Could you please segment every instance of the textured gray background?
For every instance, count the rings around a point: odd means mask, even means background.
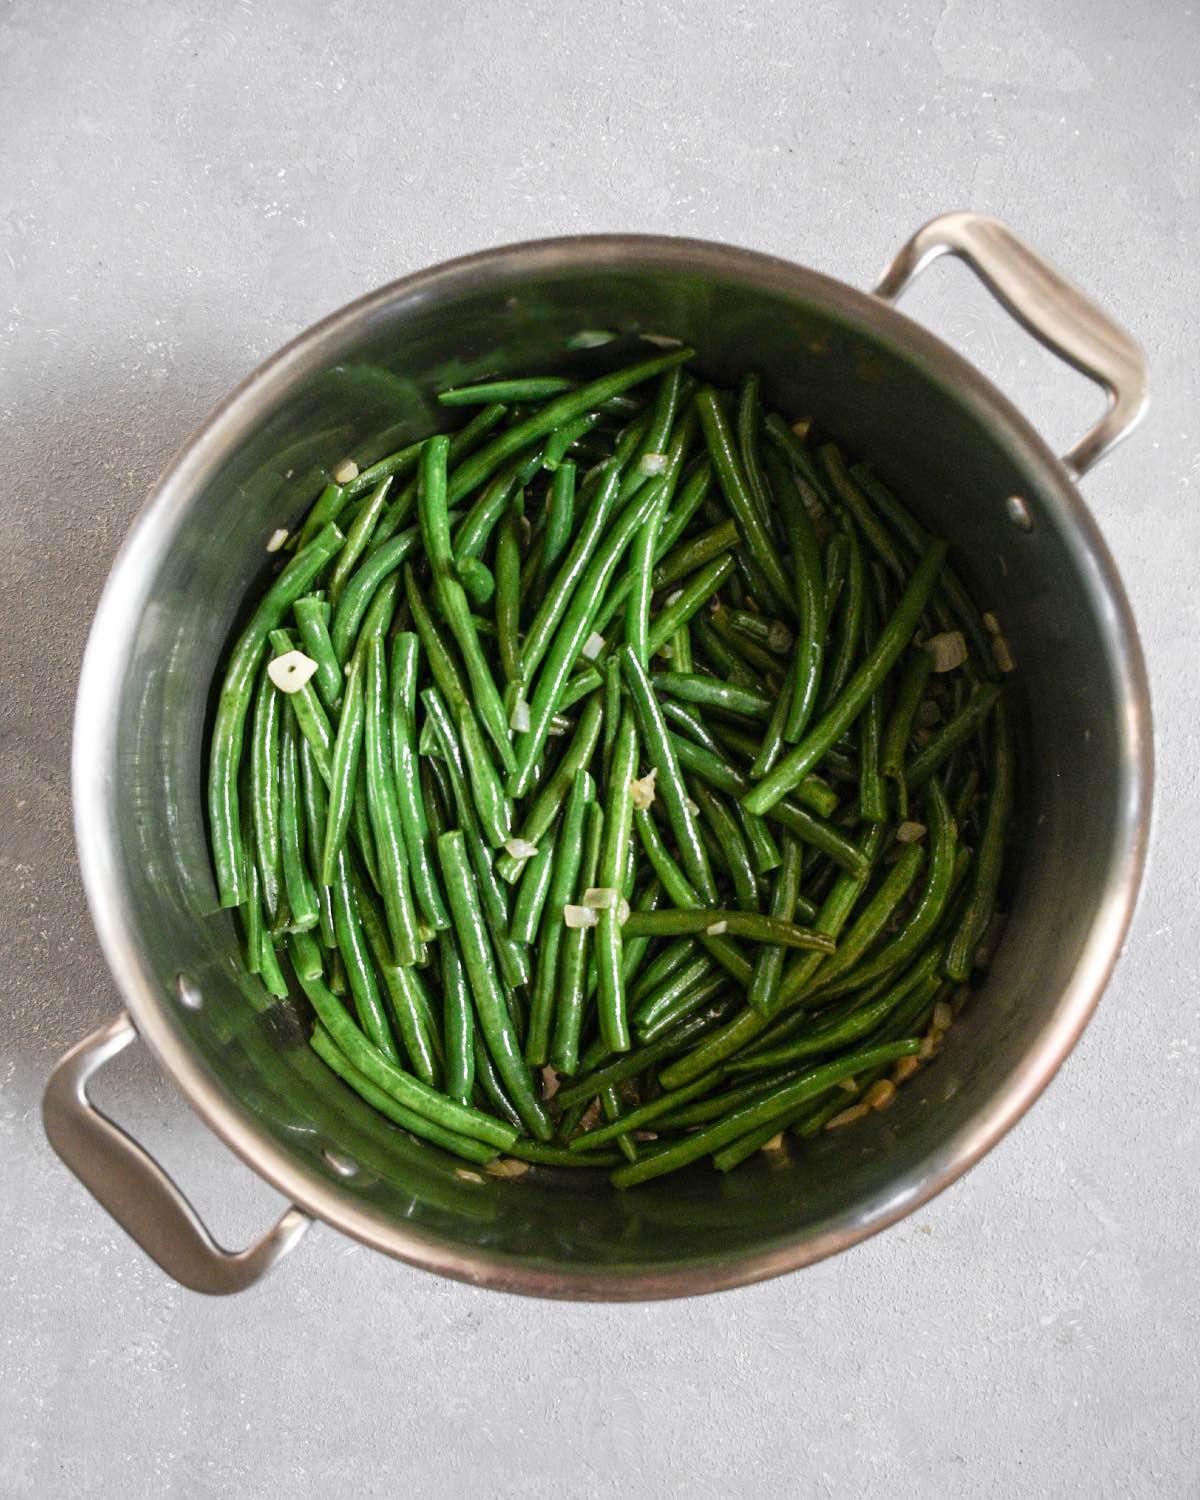
[[[3,587],[0,800],[6,956],[0,1022],[0,1496],[17,1497],[517,1496],[539,1487],[570,1496],[1192,1496],[1199,1488],[1200,1308],[1198,1289],[1197,723],[1200,221],[1199,25],[1192,9],[1168,0],[947,0],[943,3],[391,3],[18,3],[0,5],[0,581]],[[109,560],[163,458],[246,369],[319,315],[394,275],[489,243],[582,230],[646,230],[736,240],[865,284],[904,235],[938,210],[969,206],[996,212],[1051,254],[1136,333],[1152,358],[1156,402],[1149,424],[1085,483],[1133,596],[1154,678],[1160,770],[1155,857],[1127,955],[1087,1037],[1032,1116],[964,1181],[913,1219],[835,1262],[757,1289],[684,1304],[615,1308],[532,1304],[433,1280],[318,1230],[260,1290],[220,1304],[169,1286],[57,1164],[41,1137],[36,1099],[52,1060],[118,1006],[83,909],[69,829],[68,724],[80,649]],[[273,1195],[215,1143],[143,1056],[128,1055],[103,1080],[103,1099],[162,1153],[228,1243],[252,1235],[278,1210]],[[905,304],[990,372],[1060,445],[1097,409],[1096,393],[1018,334],[958,268],[937,269]]]

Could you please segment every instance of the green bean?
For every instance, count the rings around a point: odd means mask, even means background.
[[[417,986],[416,969],[398,964],[390,948],[385,917],[378,907],[374,894],[360,870],[351,863],[351,875],[355,910],[378,974],[386,989],[398,1035],[413,1072],[432,1087],[438,1084],[438,1061],[441,1049],[435,1039],[436,1029],[431,1007]]]
[[[736,545],[738,538],[736,522],[728,520],[693,538],[680,544],[662,558],[653,570],[652,581],[654,590],[664,588],[691,574],[706,564],[728,552]]]
[[[688,674],[677,672],[655,672],[650,680],[655,690],[689,703],[717,709],[755,719],[765,719],[769,717],[772,705],[769,699],[747,689],[701,674]]]
[[[866,1068],[895,1061],[901,1057],[915,1054],[920,1044],[919,1039],[911,1039],[865,1050],[812,1069],[704,1129],[685,1137],[652,1156],[643,1156],[636,1162],[616,1168],[610,1176],[615,1187],[627,1188],[675,1170],[715,1151],[757,1127],[785,1115],[799,1104]]]
[[[593,944],[598,974],[598,1010],[600,1034],[609,1052],[626,1052],[630,1047],[622,957],[622,925],[618,908],[629,852],[633,808],[631,785],[637,773],[637,732],[631,708],[626,707],[622,715],[616,737],[608,780],[608,801],[604,824],[604,838],[598,874],[598,886],[614,892],[608,905],[599,910]],[[631,913],[628,920],[650,920],[655,913]],[[630,937],[637,935],[636,929],[630,929]]]
[[[947,565],[939,581],[938,593],[944,598],[947,617],[953,619],[964,631],[974,656],[985,676],[995,677],[995,670],[989,638],[983,626],[979,611],[953,568]],[[929,535],[894,494],[883,485],[864,464],[856,464],[850,471],[851,475],[892,528],[907,544],[913,556],[919,556],[928,543]]]
[[[519,450],[611,397],[685,362],[691,357],[693,350],[683,348],[599,378],[554,399],[500,435],[456,468],[450,478],[449,496],[451,504],[469,493]]]
[[[1000,701],[1002,689],[997,684],[984,684],[975,688],[959,712],[946,722],[930,742],[910,760],[905,770],[905,779],[910,792],[922,786],[954,751],[971,737]]]
[[[357,787],[359,762],[365,722],[364,703],[365,658],[362,652],[356,651],[352,659],[345,694],[344,703],[333,748],[329,786],[329,807],[320,870],[321,884],[332,886],[334,880],[338,857],[344,846],[351,819]]]
[[[390,664],[390,725],[394,781],[413,892],[427,924],[437,932],[449,927],[449,917],[442,898],[432,856],[427,815],[421,788],[417,755],[415,718],[419,655],[419,639],[414,633],[402,632],[393,637]]]
[[[518,834],[521,840],[537,845],[556,818],[577,771],[590,765],[600,733],[603,712],[599,697],[592,697],[586,703],[571,741],[554,771],[547,779],[530,806]],[[525,860],[506,853],[496,860],[496,872],[508,883],[513,882],[524,868]]]
[[[603,1126],[597,1127],[583,1135],[575,1137],[570,1143],[569,1150],[576,1153],[588,1152],[636,1129],[641,1129],[654,1123],[658,1117],[668,1112],[674,1104],[699,1096],[711,1088],[716,1079],[711,1076],[698,1080],[677,1092],[676,1096],[665,1095],[634,1108]]]
[[[319,771],[313,749],[302,733],[298,738],[298,747],[309,862],[310,867],[314,872],[318,869],[322,853],[327,814],[326,784]],[[316,886],[319,903],[320,933],[322,945],[331,951],[336,945],[334,930],[330,889],[317,881]]]
[[[860,848],[835,826],[786,798],[782,798],[767,809],[770,817],[805,842],[827,854],[843,868],[852,871],[860,870],[864,864]],[[747,780],[726,761],[706,748],[680,736],[670,735],[671,744],[681,766],[719,791],[741,798],[740,807],[747,808]]]
[[[995,711],[992,750],[992,785],[982,838],[976,858],[972,881],[965,906],[947,953],[944,968],[948,978],[961,982],[969,976],[978,946],[994,912],[1004,857],[1006,836],[1013,798],[1013,749],[1006,708],[1000,701]]]
[[[296,601],[294,611],[304,651],[318,665],[313,677],[315,689],[325,708],[331,713],[337,711],[343,695],[344,676],[329,633],[327,615],[328,605],[315,595],[308,595]]]
[[[654,464],[666,454],[682,397],[689,395],[695,384],[676,366],[664,372],[657,389],[648,427],[638,447],[637,454],[623,480],[620,499],[623,503],[650,481],[654,469],[643,462],[648,460]],[[678,424],[680,430],[686,428],[685,447],[690,445],[694,428],[694,417],[689,416]],[[676,468],[684,456],[681,451],[677,456]]]
[[[715,972],[668,1000],[664,999],[651,1016],[634,1023],[639,1040],[644,1043],[650,1043],[674,1028],[698,1011],[711,1006],[719,1001],[728,1006],[732,994],[728,977],[721,972]]]
[[[848,514],[843,514],[841,519],[849,550],[845,586],[837,618],[830,614],[827,618],[833,633],[832,652],[826,654],[824,671],[817,700],[817,712],[824,713],[843,690],[855,663],[866,653],[866,644],[863,640],[863,616],[866,597],[866,569],[862,549],[854,522]]]
[[[630,555],[628,574],[632,581],[627,600],[625,634],[628,641],[644,667],[649,663],[649,632],[653,563],[659,533],[670,499],[670,489],[661,485],[656,502],[635,539]]]
[[[211,740],[208,791],[211,846],[220,903],[225,908],[239,905],[243,897],[243,875],[237,779],[246,719],[254,687],[254,676],[270,631],[278,627],[287,611],[344,543],[342,532],[330,524],[296,554],[274,581],[256,609],[231,652],[217,706]]]
[[[685,584],[653,618],[647,644],[648,654],[652,656],[658,652],[682,625],[688,622],[714,595],[733,569],[731,554],[724,554],[691,575]]]
[[[293,930],[306,931],[316,926],[320,919],[320,907],[316,889],[308,870],[304,855],[301,822],[300,772],[297,742],[299,735],[291,708],[285,705],[281,716],[279,754],[279,825],[281,860],[286,896]]]
[[[709,617],[709,624],[734,655],[747,668],[759,689],[782,679],[783,665],[777,657],[742,632],[733,627],[729,610],[719,602]],[[747,611],[734,609],[734,613],[747,614]]]
[[[442,989],[446,1093],[463,1105],[469,1105],[472,1096],[475,1072],[473,1041],[474,1014],[470,991],[456,940],[451,932],[439,938],[438,955]]]
[[[246,856],[247,870],[243,882],[244,898],[240,908],[242,917],[246,949],[246,966],[249,973],[261,975],[264,927],[260,880],[257,864],[252,856]],[[251,830],[247,827],[243,834],[243,850],[250,844]],[[250,820],[243,813],[246,823]]]
[[[548,653],[530,704],[530,728],[519,736],[517,747],[517,767],[510,777],[507,789],[514,798],[525,795],[531,785],[538,760],[542,753],[550,720],[557,708],[563,687],[589,632],[595,613],[611,575],[639,526],[644,522],[656,498],[655,486],[648,486],[620,515],[579,583],[577,592]]]
[[[352,883],[349,864],[344,849],[335,855],[333,877],[329,883],[332,889],[334,921],[338,947],[344,963],[360,1025],[374,1046],[393,1062],[399,1062],[399,1055],[384,1008],[374,969],[369,960],[366,941]]]
[[[600,414],[596,412],[588,412],[558,428],[546,441],[542,466],[553,473],[561,466],[568,451],[597,424]]]
[[[775,611],[791,600],[786,577],[737,455],[728,421],[715,392],[706,387],[696,398],[696,408],[721,489],[755,563],[761,571],[768,588],[767,596],[759,602]]]
[[[796,925],[792,922],[759,913],[727,909],[681,908],[659,910],[652,913],[631,913],[626,924],[630,935],[672,936],[707,933],[715,926],[733,936],[757,942],[815,951],[824,954],[834,953],[835,944],[826,934]]]
[[[548,1061],[550,1037],[558,994],[556,986],[559,953],[566,933],[563,920],[563,907],[571,901],[575,891],[582,854],[582,841],[588,806],[594,801],[594,784],[590,775],[580,768],[574,774],[558,839],[547,837],[543,846],[539,846],[539,860],[543,847],[548,851],[545,867],[550,869],[549,884],[542,905],[539,951],[524,1058],[530,1066],[542,1066]],[[510,933],[516,941],[522,941],[522,930],[531,932],[526,941],[532,942],[539,931],[527,924],[518,932],[515,914]],[[531,878],[532,869],[527,869],[521,891]]]
[[[494,380],[446,390],[438,394],[438,401],[445,406],[457,406],[491,402],[509,403],[539,401],[575,389],[575,382],[564,377],[545,376]]]
[[[823,613],[827,629],[834,616],[847,580],[851,551],[849,538],[843,530],[832,535],[826,544],[822,558],[822,569],[824,580]]]
[[[516,1129],[480,1111],[462,1105],[429,1087],[394,1063],[376,1048],[350,1018],[336,996],[319,980],[309,979],[301,983],[320,1020],[340,1050],[360,1072],[392,1098],[425,1119],[466,1136],[506,1149],[515,1142]]]
[[[586,990],[586,979],[589,930],[585,927],[565,929],[561,938],[558,971],[558,993],[550,1052],[551,1061],[558,1071],[569,1075],[576,1072]],[[598,802],[592,801],[586,806],[583,835],[575,844],[580,851],[576,892],[580,896],[596,882],[604,831],[604,813]],[[552,906],[550,915],[554,918],[562,907]]]
[[[549,585],[542,603],[536,613],[523,642],[523,666],[528,677],[532,678],[553,641],[557,630],[572,604],[575,594],[594,556],[618,495],[621,470],[615,459],[605,466],[600,484],[596,487],[580,528],[565,559]]]
[[[825,751],[833,746],[862,710],[868,698],[879,686],[909,641],[944,559],[946,548],[944,541],[932,541],[909,580],[897,608],[870,651],[834,703],[792,751],[741,800],[753,813],[764,814],[818,764]]]
[[[495,612],[498,648],[502,670],[508,683],[520,683],[522,675],[522,668],[519,635],[521,558],[520,553],[520,521],[523,514],[524,492],[520,490],[502,517],[495,554],[496,594]]]
[[[454,574],[470,602],[483,608],[491,601],[496,591],[496,581],[492,570],[478,558],[468,557],[454,560],[453,565]]]
[[[649,966],[643,979],[631,996],[631,1003],[635,1004],[634,1021],[639,1030],[643,1023],[652,1023],[664,1007],[672,1004],[695,985],[716,973],[712,959],[701,951],[692,937],[682,937],[669,944],[656,962]]]
[[[607,1089],[602,1091],[599,1097],[606,1119],[610,1124],[619,1119],[621,1112],[619,1097],[614,1089]],[[624,1158],[630,1162],[638,1160],[637,1148],[629,1132],[618,1127],[615,1133],[617,1143]],[[575,1151],[577,1144],[577,1140],[571,1143],[568,1151]]]
[[[507,1153],[510,1157],[533,1164],[561,1168],[585,1168],[594,1169],[613,1165],[621,1161],[619,1153],[598,1151],[583,1157],[561,1146],[545,1145],[521,1138]]]
[[[712,1079],[725,1077],[722,1073],[705,1074],[704,1079],[710,1081],[708,1090],[679,1103],[678,1106],[659,1118],[659,1130],[677,1131],[704,1125],[767,1095],[798,1075],[799,1068],[775,1070],[766,1077],[716,1092],[712,1091]],[[684,1085],[689,1092],[694,1085]],[[683,1090],[675,1090],[673,1095],[677,1096]]]
[[[366,502],[346,532],[346,541],[337,559],[330,577],[328,588],[330,603],[336,607],[346,583],[364,554],[383,511],[392,482],[392,476],[386,476],[368,496]]]
[[[759,376],[750,373],[743,381],[737,407],[737,448],[748,489],[757,507],[763,527],[769,529],[771,512],[770,495],[760,461],[758,433],[762,415],[759,402]]]
[[[726,868],[733,883],[736,903],[743,911],[756,911],[760,907],[755,866],[745,837],[737,819],[724,800],[707,786],[697,781],[691,789],[702,819],[713,836],[709,857],[717,859]]]
[[[505,893],[492,864],[491,852],[483,836],[473,798],[468,788],[463,753],[445,704],[436,689],[427,689],[421,695],[427,718],[427,726],[440,748],[445,772],[479,886],[479,899],[488,924],[504,984],[514,987],[527,983],[529,975],[529,951],[522,945],[512,942],[508,935],[509,917]]]
[[[398,1125],[463,1159],[481,1164],[493,1161],[498,1154],[495,1147],[447,1129],[399,1102],[354,1066],[340,1049],[325,1026],[319,1020],[313,1031],[311,1042],[313,1049],[334,1072],[371,1107]]]
[[[520,881],[510,923],[510,936],[514,942],[529,944],[534,942],[538,932],[549,891],[556,835],[552,832],[544,837],[535,854],[526,862]]]
[[[519,457],[499,472],[485,487],[458,526],[453,537],[453,553],[457,562],[470,557],[479,557],[485,551],[488,540],[507,508],[526,461]]]
[[[799,897],[802,856],[802,845],[794,838],[786,835],[783,842],[783,860],[772,892],[771,915],[779,921],[794,922]],[[782,945],[770,945],[763,948],[756,958],[753,976],[747,994],[747,1002],[752,1008],[765,1014],[770,1014],[780,984],[785,956]]]
[[[310,680],[288,695],[304,740],[308,745],[325,786],[331,780],[334,736],[328,717]],[[269,639],[272,650],[279,656],[293,649],[290,634],[277,628],[271,632]],[[314,853],[319,866],[319,850]]]
[[[349,656],[352,642],[357,637],[362,620],[377,590],[384,581],[398,570],[419,545],[421,533],[414,527],[398,534],[364,560],[347,583],[335,610],[330,632],[334,650],[340,662],[345,663]]]
[[[791,629],[781,621],[772,619],[743,610],[728,610],[727,615],[728,623],[736,631],[746,636],[775,655],[787,655],[792,649],[795,639]]]
[[[859,783],[859,809],[862,819],[871,822],[882,822],[888,818],[888,803],[880,766],[880,753],[883,728],[883,689],[881,683],[869,696],[858,723]],[[873,642],[875,635],[875,617],[873,602],[868,597],[864,610],[864,642]]]
[[[909,652],[883,736],[879,759],[882,776],[896,785],[899,817],[906,818],[908,809],[908,791],[905,770],[905,762],[915,716],[926,689],[932,668],[932,656],[928,650],[917,648]]]
[[[634,824],[647,857],[669,896],[678,907],[697,909],[701,906],[700,898],[682,870],[669,853],[648,810],[634,809]],[[702,945],[738,983],[744,986],[749,983],[752,971],[750,963],[727,937],[706,932],[698,937]]]
[[[749,668],[742,658],[727,645],[713,629],[709,618],[701,615],[690,620],[690,628],[694,631],[703,656],[717,675],[737,684],[753,689],[761,686],[758,677]]]
[[[620,653],[621,666],[628,685],[642,740],[650,763],[657,768],[656,792],[662,799],[679,851],[684,872],[700,897],[711,906],[716,894],[711,870],[673,744],[649,680],[635,653],[626,645]]]
[[[537,1097],[524,1064],[497,973],[488,931],[478,899],[463,833],[457,831],[441,834],[437,844],[446,891],[479,1021],[489,1053],[528,1133],[545,1142],[552,1138],[553,1128],[542,1103]]]
[[[365,730],[364,737],[368,810],[379,860],[383,896],[392,950],[399,964],[408,965],[420,961],[425,950],[418,934],[409,873],[409,862],[393,768],[388,689],[383,641],[377,636],[366,642]]]
[[[925,882],[921,894],[898,932],[869,958],[852,968],[839,981],[834,974],[820,975],[819,988],[823,997],[831,997],[853,989],[858,990],[909,961],[937,927],[945,911],[951,893],[956,865],[956,829],[943,789],[937,781],[930,781],[926,796],[931,845]]]
[[[280,838],[279,742],[280,738],[280,695],[275,689],[264,667],[260,674],[255,696],[252,726],[250,765],[251,803],[256,855],[260,873],[262,902],[272,924],[278,919],[284,894],[284,876]]]
[[[556,1095],[556,1100],[564,1111],[599,1094],[602,1089],[615,1086],[643,1072],[685,1048],[708,1029],[720,1015],[720,1008],[714,1005],[705,1016],[693,1016],[676,1028],[672,1033],[617,1057],[562,1086]]]
[[[574,520],[576,465],[566,461],[556,468],[550,489],[542,553],[539,564],[538,578],[541,583],[545,582],[570,541]]]
[[[454,572],[447,501],[447,459],[449,440],[439,436],[429,439],[422,454],[417,502],[422,536],[433,574],[434,591],[442,616],[458,644],[474,694],[474,706],[506,769],[512,769],[513,757],[506,717],[492,674],[482,650],[465,593]]]

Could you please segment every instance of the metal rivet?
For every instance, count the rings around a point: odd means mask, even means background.
[[[197,1011],[203,1007],[203,997],[195,982],[183,973],[179,973],[176,978],[176,998],[181,1005],[189,1010]]]
[[[332,1170],[340,1176],[347,1178],[357,1175],[359,1169],[357,1163],[352,1158],[345,1154],[330,1148],[324,1148],[322,1152],[323,1157]]]
[[[1020,496],[1009,496],[1005,503],[1009,520],[1020,529],[1027,532],[1032,531],[1033,527],[1033,521],[1026,503]]]

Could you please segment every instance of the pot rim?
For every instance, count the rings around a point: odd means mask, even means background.
[[[77,850],[91,916],[110,969],[145,1042],[197,1114],[246,1164],[295,1204],[361,1242],[414,1266],[477,1285],[528,1295],[583,1300],[640,1300],[701,1294],[761,1281],[820,1261],[892,1225],[958,1179],[1016,1123],[1050,1082],[1088,1023],[1115,964],[1133,913],[1144,867],[1149,831],[1153,762],[1149,685],[1132,612],[1105,541],[1064,466],[1007,398],[968,361],[886,301],[792,261],[720,243],[678,237],[599,234],[520,242],[460,257],[390,282],[342,307],[302,332],[243,379],[185,442],[147,496],[115,559],[95,614],[83,660],[74,718],[72,776]],[[1109,605],[1100,624],[1127,707],[1118,735],[1121,815],[1113,831],[1110,873],[1074,974],[1056,1005],[1053,1023],[981,1112],[871,1202],[856,1206],[819,1233],[695,1268],[671,1263],[651,1271],[574,1271],[503,1257],[414,1231],[353,1199],[345,1190],[291,1159],[256,1126],[249,1112],[193,1052],[156,978],[143,963],[124,889],[109,795],[124,662],[152,579],[182,516],[207,479],[297,381],[334,362],[354,337],[398,302],[430,299],[453,289],[500,284],[526,272],[596,267],[710,273],[823,304],[854,322],[864,322],[916,364],[953,382],[959,399],[1000,437],[1060,500],[1093,588]]]

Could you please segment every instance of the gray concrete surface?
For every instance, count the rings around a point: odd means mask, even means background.
[[[1166,0],[944,0],[940,3],[452,3],[10,0],[0,7],[0,574],[3,603],[0,788],[5,961],[0,1026],[0,1496],[283,1500],[293,1496],[605,1496],[1186,1497],[1200,1490],[1197,1093],[1200,1077],[1196,898],[1200,440],[1197,308],[1200,304],[1200,28],[1193,8]],[[617,1308],[539,1305],[438,1282],[318,1230],[270,1281],[245,1298],[214,1304],[169,1286],[53,1159],[39,1129],[37,1095],[54,1058],[118,1006],[83,908],[69,827],[68,726],[80,647],[111,556],[164,457],[250,365],[328,309],[399,273],[476,247],[535,235],[613,228],[731,238],[865,284],[906,233],[935,212],[965,205],[996,212],[1054,256],[1140,337],[1153,361],[1153,418],[1085,486],[1123,570],[1144,635],[1156,699],[1160,773],[1155,856],[1127,956],[1084,1042],[1032,1116],[962,1183],[905,1224],[835,1262],[767,1286],[686,1304]],[[215,1143],[143,1056],[128,1055],[103,1081],[103,1100],[160,1152],[228,1243],[253,1234],[278,1208],[272,1194]],[[906,306],[977,360],[1062,445],[1096,410],[1096,392],[1034,348],[954,267],[929,276]]]

